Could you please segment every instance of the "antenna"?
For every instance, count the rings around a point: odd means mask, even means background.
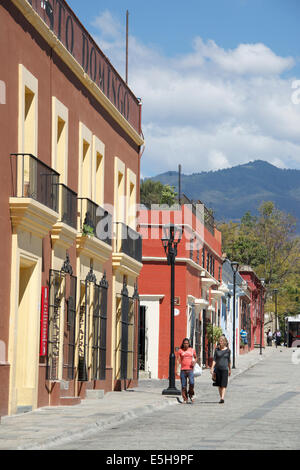
[[[126,14],[126,84],[128,84],[128,25],[129,13],[127,9]]]
[[[181,164],[179,164],[178,169],[178,202],[180,206],[181,203]]]

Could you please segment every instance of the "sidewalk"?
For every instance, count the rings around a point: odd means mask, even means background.
[[[176,397],[162,396],[162,390],[168,386],[168,380],[140,380],[137,388],[119,392],[109,392],[101,399],[93,399],[83,400],[79,405],[58,407],[44,407],[28,413],[6,417],[2,417],[0,427],[0,450],[49,449],[54,446],[62,445],[75,439],[82,438],[96,431],[108,429],[134,419],[169,406],[179,405]],[[259,355],[259,349],[254,350],[247,354],[241,356],[236,359],[236,368],[232,372],[231,380],[260,361],[281,349],[276,350],[274,346],[263,350],[262,356]],[[196,394],[201,385],[211,384],[211,376],[208,369],[203,371],[202,376],[197,379]],[[176,385],[180,390],[180,384],[178,380]]]

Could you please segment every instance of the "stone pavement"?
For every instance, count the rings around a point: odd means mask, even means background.
[[[85,399],[78,406],[44,407],[31,412],[2,418],[0,428],[0,449],[4,450],[27,449],[47,449],[68,444],[79,439],[85,438],[102,430],[109,429],[131,420],[139,418],[170,406],[178,405],[177,398],[164,396],[160,393],[168,386],[168,380],[140,380],[138,388],[120,392],[108,392],[103,399]],[[245,371],[275,353],[276,349],[272,347],[263,350],[261,357],[258,348],[247,354],[240,356],[236,359],[236,369],[232,371],[230,381],[235,379]],[[208,370],[204,370],[202,376],[196,379],[196,396],[202,384],[211,384],[211,376]],[[179,381],[175,384],[180,389]]]

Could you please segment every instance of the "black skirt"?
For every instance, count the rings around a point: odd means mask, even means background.
[[[228,369],[224,370],[215,368],[216,376],[216,380],[215,385],[219,387],[223,387],[226,388],[228,384]]]

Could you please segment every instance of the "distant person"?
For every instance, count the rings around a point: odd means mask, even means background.
[[[266,334],[267,336],[267,344],[268,346],[272,346],[272,342],[273,334],[270,328],[269,329]]]
[[[279,329],[277,329],[274,336],[275,336],[275,340],[276,348],[281,345],[281,333]]]
[[[242,341],[243,341],[243,344],[246,345],[248,344],[247,336],[247,332],[242,328],[240,332],[240,336]]]
[[[195,350],[190,346],[190,342],[188,338],[185,338],[178,352],[177,361],[177,365],[181,364],[181,370],[180,375],[182,392],[182,396],[184,403],[188,403],[188,396],[193,404],[194,400],[194,374],[193,369],[197,358]],[[187,393],[187,381],[189,381],[189,389]]]
[[[219,387],[219,391],[220,399],[219,403],[222,404],[224,403],[225,393],[228,383],[228,378],[231,374],[231,360],[230,358],[231,354],[230,350],[228,346],[228,342],[225,336],[221,336],[219,340],[219,345],[215,350],[214,355],[214,359],[211,368],[211,372],[212,376],[215,372],[216,381],[215,379],[215,385]]]

